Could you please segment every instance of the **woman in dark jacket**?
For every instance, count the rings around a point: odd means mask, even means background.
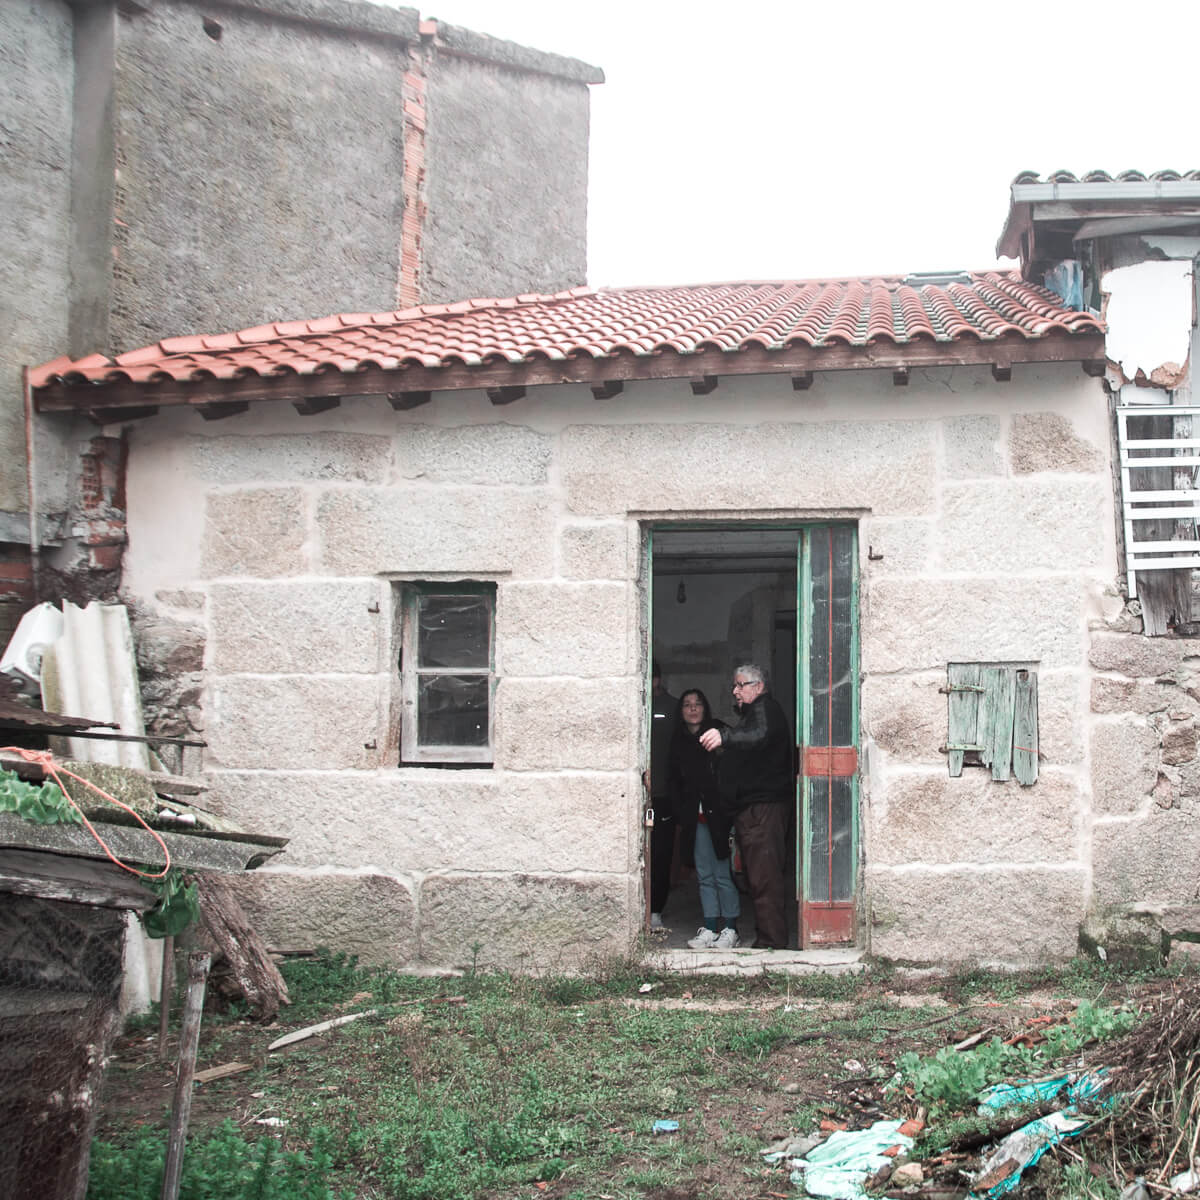
[[[694,949],[728,949],[738,946],[736,923],[740,913],[740,897],[731,876],[729,856],[730,821],[722,809],[715,770],[717,759],[699,744],[699,735],[710,728],[725,729],[724,724],[713,717],[706,695],[699,689],[687,689],[680,696],[678,717],[670,748],[669,775],[673,811],[679,826],[681,853],[685,862],[695,860],[704,924],[687,944]]]

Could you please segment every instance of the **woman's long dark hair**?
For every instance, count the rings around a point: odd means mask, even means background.
[[[686,698],[693,695],[698,697],[703,707],[704,714],[700,727],[701,732],[713,726],[714,722],[711,706],[704,692],[699,688],[688,688],[682,692],[678,704],[676,718],[676,728],[685,734],[689,732],[683,718],[683,705]]]

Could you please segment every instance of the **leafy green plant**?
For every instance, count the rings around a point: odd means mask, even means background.
[[[1103,1041],[1128,1032],[1136,1022],[1135,1014],[1128,1010],[1099,1005],[1087,1000],[1082,1000],[1070,1022],[1065,1025],[1052,1027],[1046,1031],[1045,1053],[1052,1058],[1061,1058],[1076,1054],[1085,1045],[1094,1041]]]
[[[1029,1065],[1033,1059],[1028,1050],[1006,1046],[997,1036],[972,1051],[958,1052],[952,1047],[944,1047],[932,1056],[923,1056],[911,1051],[901,1056],[897,1063],[902,1082],[910,1088],[914,1098],[927,1105],[932,1113],[957,1110],[967,1105],[986,1087]]]
[[[1086,1044],[1120,1035],[1132,1027],[1135,1018],[1128,1012],[1082,1001],[1069,1023],[1047,1030],[1045,1044],[1034,1049],[1005,1045],[998,1036],[970,1051],[961,1052],[946,1046],[931,1056],[922,1056],[911,1050],[896,1061],[901,1085],[907,1085],[915,1099],[929,1106],[931,1112],[955,1111],[968,1105],[986,1086],[1017,1076],[1024,1076],[1046,1067],[1055,1060],[1073,1056]]]
[[[40,785],[25,782],[14,772],[0,769],[0,812],[13,812],[30,821],[39,824],[59,824],[64,823],[81,824],[82,818],[79,812],[69,801],[57,784],[50,782]]]
[[[142,914],[141,918],[143,926],[148,936],[158,938],[177,935],[200,917],[198,888],[195,882],[188,881],[178,869],[172,867],[163,878],[142,878],[142,884],[157,896],[158,900],[154,907]]]

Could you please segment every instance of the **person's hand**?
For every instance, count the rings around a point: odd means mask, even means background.
[[[699,736],[699,744],[707,751],[714,751],[722,746],[722,740],[720,731],[716,728],[707,730]]]

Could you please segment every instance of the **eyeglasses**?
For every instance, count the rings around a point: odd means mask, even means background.
[[[736,691],[757,685],[761,683],[761,681],[756,680],[752,681],[735,681],[732,686],[731,690]]]

